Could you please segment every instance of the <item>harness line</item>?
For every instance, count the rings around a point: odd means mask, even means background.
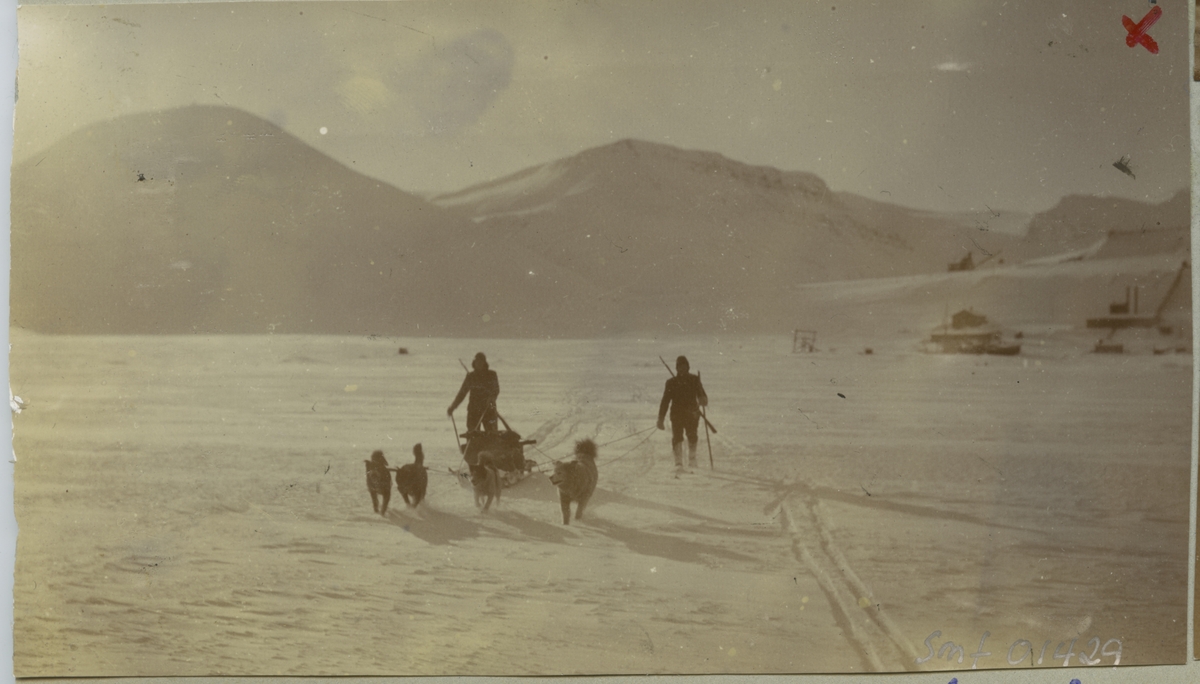
[[[625,452],[618,456],[596,465],[598,466],[611,464],[627,456],[648,441],[654,435],[650,434]],[[657,429],[653,426],[645,430],[639,431],[598,446],[604,446]],[[553,463],[558,463],[566,459],[555,459],[539,449],[534,444],[534,448]],[[542,465],[539,465],[530,472],[546,473]]]

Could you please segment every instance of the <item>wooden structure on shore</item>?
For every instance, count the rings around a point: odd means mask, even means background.
[[[1163,315],[1168,306],[1178,294],[1182,286],[1190,286],[1190,270],[1189,262],[1184,261],[1178,270],[1167,292],[1151,315],[1143,314],[1139,312],[1139,301],[1140,285],[1126,285],[1125,302],[1115,302],[1109,304],[1109,315],[1086,319],[1087,328],[1110,329],[1110,335],[1119,329],[1134,328],[1163,328]]]
[[[809,352],[816,352],[815,344],[817,333],[816,331],[795,329],[793,332],[793,342],[792,353]]]
[[[1020,344],[1005,345],[1002,341],[1002,332],[1000,328],[988,322],[987,317],[964,308],[950,317],[950,321],[934,329],[929,341],[935,350],[944,353],[1015,355],[1020,353]]]

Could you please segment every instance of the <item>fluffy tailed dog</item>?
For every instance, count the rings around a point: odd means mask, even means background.
[[[553,484],[558,487],[564,526],[569,524],[571,516],[570,505],[573,500],[577,503],[575,519],[580,519],[587,504],[594,492],[598,481],[598,470],[595,463],[596,453],[596,446],[591,439],[576,441],[575,452],[576,460],[569,462],[556,464],[554,472],[550,479]]]
[[[492,464],[492,454],[488,452],[480,452],[478,465],[470,467],[471,479],[476,504],[484,513],[489,509],[494,499],[498,504],[501,486],[498,471]]]
[[[364,460],[366,471],[366,481],[368,490],[370,494],[375,512],[385,516],[391,495],[391,477],[386,460],[382,451],[377,450],[372,453],[370,460]]]
[[[423,446],[419,443],[413,447],[414,462],[400,467],[397,471],[395,477],[397,488],[407,505],[414,508],[418,506],[425,497],[428,481],[428,477],[424,464]]]

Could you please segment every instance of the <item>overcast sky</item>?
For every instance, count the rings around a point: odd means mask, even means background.
[[[550,2],[493,0],[486,2],[251,3],[198,5],[23,6],[19,15],[20,64],[15,159],[28,159],[73,130],[114,116],[197,103],[235,106],[272,121],[352,168],[410,191],[454,190],[627,137],[719,152],[738,161],[817,173],[833,188],[922,208],[1044,210],[1068,193],[1089,193],[1161,201],[1189,184],[1187,1],[1162,0],[1163,16],[1149,32],[1162,48],[1159,55],[1125,45],[1121,14],[1140,20],[1153,6],[1145,0],[1057,2],[1049,0],[881,2],[625,1]],[[1136,180],[1111,166],[1128,154]]]

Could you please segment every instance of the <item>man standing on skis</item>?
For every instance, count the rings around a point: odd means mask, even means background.
[[[690,365],[685,356],[678,356],[676,363],[676,375],[666,381],[664,392],[660,405],[657,424],[658,430],[665,430],[664,420],[669,408],[672,427],[672,446],[676,469],[681,471],[683,467],[682,456],[684,436],[686,432],[688,444],[688,461],[690,467],[696,467],[696,449],[698,442],[698,427],[701,416],[700,407],[707,407],[708,399],[699,377],[689,373]]]

